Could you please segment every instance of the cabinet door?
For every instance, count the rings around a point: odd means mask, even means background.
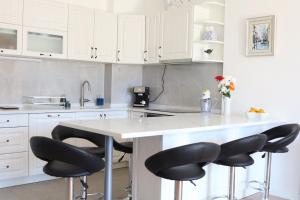
[[[75,118],[75,115],[72,113],[50,113],[46,114],[34,114],[30,115],[29,120],[29,136],[30,138],[34,136],[42,136],[51,138],[51,133],[54,128],[62,121],[71,120]],[[45,162],[39,159],[34,156],[31,150],[29,152],[29,175],[34,175],[41,174],[43,173],[42,169],[45,164]]]
[[[20,55],[22,51],[22,26],[17,25],[13,25],[0,23],[0,55]]]
[[[106,13],[102,11],[95,11],[95,19],[94,38],[95,56],[95,60],[103,62],[112,63],[116,62],[117,40],[117,15],[116,15],[112,13]]]
[[[47,58],[66,58],[67,56],[67,32],[61,31],[56,31],[44,29],[35,28],[27,27],[23,27],[23,53],[24,55],[40,57]]]
[[[118,18],[118,63],[137,64],[143,64],[144,62],[145,40],[145,16],[137,15],[120,15]]]
[[[28,26],[56,30],[67,31],[68,13],[68,7],[66,3],[63,3],[51,0],[24,0],[24,26]]]
[[[162,31],[161,36],[162,42],[161,40],[162,47],[161,56],[162,56],[161,60],[187,59],[192,59],[192,38],[193,32],[192,27],[193,19],[193,13],[192,9],[184,8],[178,8],[167,11],[163,12],[162,17]]]
[[[160,30],[160,16],[147,16],[146,19],[146,58],[145,62],[151,64],[159,63],[159,48],[160,44],[159,40]]]
[[[23,0],[0,0],[0,22],[4,23],[13,24],[22,25],[23,4]]]
[[[28,153],[26,152],[21,152],[23,153],[4,154],[0,155],[0,181],[5,180],[13,179],[14,178],[24,177],[28,176]]]
[[[94,13],[93,9],[86,8],[73,5],[69,7],[69,13],[68,36],[68,58],[76,60],[81,60],[94,61],[94,49],[93,45],[94,29]]]

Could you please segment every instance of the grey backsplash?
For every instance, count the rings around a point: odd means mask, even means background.
[[[92,87],[92,93],[87,92],[87,98],[94,100],[97,95],[104,95],[104,65],[95,63],[54,60],[33,61],[29,60],[14,60],[0,59],[0,104],[19,104],[23,102],[22,97],[26,96],[65,95],[73,103],[79,103],[80,93],[80,85],[82,81],[89,80]]]
[[[212,96],[215,100],[215,109],[220,109],[221,101],[221,97],[217,90],[217,84],[214,78],[218,75],[222,75],[223,69],[222,64],[185,64],[181,65],[168,65],[165,76],[165,91],[161,97],[154,103],[156,104],[173,106],[186,107],[199,107],[200,105],[201,94],[204,89],[210,89]],[[143,71],[143,85],[151,87],[151,100],[161,91],[161,79],[163,71],[163,66],[144,66]]]

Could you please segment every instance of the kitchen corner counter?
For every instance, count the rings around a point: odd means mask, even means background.
[[[153,118],[129,119],[109,119],[104,121],[94,120],[80,120],[64,122],[61,122],[60,125],[92,132],[123,139],[136,138],[174,134],[185,133],[195,133],[233,128],[240,128],[254,126],[260,126],[280,123],[280,120],[249,121],[246,116],[240,115],[235,115],[228,117],[223,116],[219,114],[198,114],[180,114],[173,116]]]
[[[239,115],[225,116],[218,114],[202,114],[204,113],[182,114],[171,116],[147,118],[143,118],[95,120],[81,120],[61,122],[60,125],[81,130],[88,131],[100,134],[105,135],[107,144],[106,149],[107,160],[111,160],[111,153],[113,145],[113,138],[120,139],[133,139],[133,152],[132,156],[133,176],[133,200],[141,199],[146,200],[158,199],[156,200],[172,199],[174,185],[172,181],[157,178],[149,173],[144,164],[146,159],[150,156],[158,152],[168,149],[188,144],[200,142],[213,142],[219,144],[236,139],[260,133],[265,130],[284,123],[278,120],[251,121],[247,119],[246,115]],[[193,190],[193,193],[184,192],[184,199],[193,199],[196,195],[204,199],[212,195],[208,192],[204,192],[200,190],[195,191],[194,186],[185,183],[185,190]],[[222,175],[222,179],[226,178],[224,171],[218,169],[213,171],[207,171],[209,178],[216,174]],[[105,169],[105,173],[107,180],[111,180],[111,168],[109,167],[111,163],[107,162],[107,166]],[[212,180],[204,180],[202,187],[211,184]]]

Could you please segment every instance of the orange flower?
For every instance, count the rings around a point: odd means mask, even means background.
[[[231,82],[229,88],[232,92],[233,91],[235,90],[235,86],[234,83]]]

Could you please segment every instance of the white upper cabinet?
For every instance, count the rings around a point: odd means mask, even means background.
[[[95,50],[93,45],[94,31],[94,10],[88,8],[77,6],[69,6],[69,13],[68,36],[68,59],[80,60],[93,61],[95,56]]]
[[[118,59],[117,57],[118,63],[144,64],[145,54],[145,16],[137,15],[120,15],[118,18]]]
[[[117,15],[116,15],[112,13],[108,13],[101,11],[96,10],[95,13],[94,39],[95,56],[95,60],[108,63],[112,63],[116,62],[117,40]]]
[[[159,53],[160,49],[160,15],[155,15],[157,16],[147,16],[146,19],[146,47],[145,56],[146,54],[145,63],[148,64],[152,64],[159,63],[160,57]]]
[[[67,56],[67,32],[63,31],[59,31],[53,30],[43,29],[27,27],[23,27],[23,55],[38,57],[47,58],[66,58]]]
[[[22,52],[22,26],[9,24],[0,23],[0,55],[20,55]]]
[[[192,52],[193,16],[193,10],[188,8],[179,8],[175,9],[172,9],[168,11],[163,12],[161,20],[162,24],[161,37],[161,43],[162,47],[161,54],[162,57],[161,60],[176,60],[178,59],[183,60],[192,58]]]
[[[23,0],[0,0],[0,22],[5,23],[11,24],[22,25],[23,4]]]
[[[68,13],[68,5],[65,3],[57,2],[53,0],[24,0],[24,26],[36,27],[40,28],[51,29],[56,30],[67,31]]]

